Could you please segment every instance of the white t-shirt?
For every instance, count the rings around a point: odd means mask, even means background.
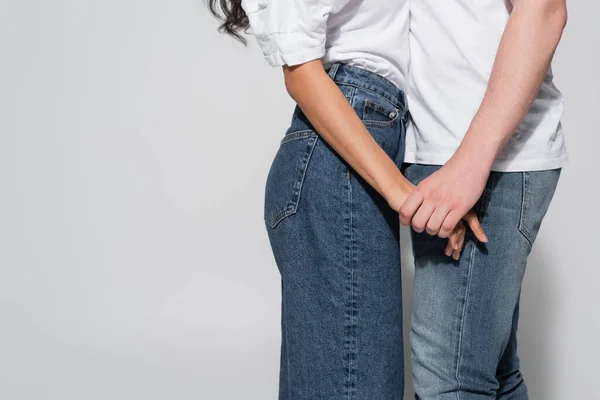
[[[408,0],[293,0],[242,0],[242,6],[248,16],[252,33],[256,38],[266,59],[271,66],[296,65],[322,58],[325,68],[336,62],[340,62],[365,69],[383,76],[400,88],[405,88],[409,57],[408,31],[409,27],[409,11]]]
[[[407,132],[406,162],[441,165],[451,157],[459,145],[480,105],[486,90],[500,40],[509,17],[511,6],[507,0],[417,0],[411,2],[410,42],[411,60],[407,91],[409,108],[413,121]],[[561,122],[563,111],[563,97],[552,81],[552,72],[549,71],[536,100],[514,135],[498,157],[493,167],[495,171],[524,171],[554,169],[566,165],[568,160]]]

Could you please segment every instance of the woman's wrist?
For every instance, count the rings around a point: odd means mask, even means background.
[[[381,193],[392,209],[393,209],[398,213],[402,205],[408,197],[416,187],[407,180],[403,178],[402,180],[398,180],[393,182],[384,189]]]

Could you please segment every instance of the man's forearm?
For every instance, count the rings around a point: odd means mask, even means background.
[[[499,152],[514,133],[534,101],[547,72],[567,20],[566,0],[516,0],[499,47],[485,96],[456,155],[477,163],[483,167],[490,169]]]

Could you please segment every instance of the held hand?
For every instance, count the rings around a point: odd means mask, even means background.
[[[448,238],[448,243],[445,249],[446,256],[451,257],[455,260],[459,260],[464,244],[464,240],[466,232],[466,228],[463,222],[459,221],[455,228]]]
[[[464,241],[466,233],[466,225],[460,220],[448,238],[448,243],[445,250],[446,255],[456,260],[460,258],[461,253],[464,246]],[[479,221],[474,212],[470,211],[463,219],[469,226],[479,240],[483,242],[487,242],[487,238]]]
[[[448,243],[445,250],[445,254],[452,257],[456,260],[458,260],[463,249],[466,230],[465,224],[460,220],[448,238]],[[388,195],[387,200],[391,207],[398,212],[407,198],[407,193],[411,193],[415,191],[416,187],[408,182],[407,185],[395,185],[386,191]],[[467,223],[478,239],[485,242],[487,239],[483,230],[475,213],[470,210],[463,218]]]
[[[463,217],[478,239],[483,242],[487,242],[487,238],[484,233],[475,214],[470,211],[482,194],[489,174],[489,169],[475,166],[457,159],[451,159],[446,165],[419,184],[416,190],[412,192],[400,208],[400,220],[403,225],[412,225],[414,230],[418,232],[427,231],[428,234],[445,238],[449,237]]]

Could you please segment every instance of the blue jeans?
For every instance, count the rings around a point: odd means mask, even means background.
[[[288,130],[282,140],[267,178],[264,217],[271,245],[282,283],[282,331],[279,400],[399,400],[403,395],[402,305],[398,215],[388,205],[385,200],[352,170],[315,131],[301,110],[297,106]],[[336,63],[327,73],[334,80],[376,141],[400,168],[404,155],[404,140],[406,117],[405,94],[382,76],[357,68]]]
[[[560,170],[508,173],[492,172],[484,192],[475,209],[490,241],[486,244],[478,243],[472,235],[468,235],[461,259],[454,261],[442,253],[447,242],[439,238],[413,232],[413,247],[415,258],[415,296],[411,335],[412,363],[416,399],[431,400],[528,399],[527,389],[519,368],[516,336],[519,312],[519,298],[527,259],[558,182]],[[417,184],[441,167],[412,164],[403,169],[407,178]]]

